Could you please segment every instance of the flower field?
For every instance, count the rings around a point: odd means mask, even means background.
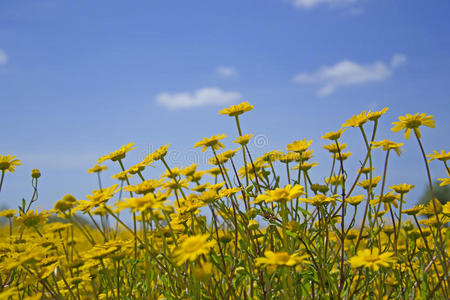
[[[52,210],[37,210],[40,170],[34,169],[31,174],[34,190],[33,196],[19,204],[18,208],[0,211],[2,223],[0,230],[0,299],[450,299],[448,223],[450,214],[450,203],[442,204],[433,195],[427,204],[404,209],[406,198],[413,185],[401,182],[388,182],[390,156],[401,155],[403,143],[416,143],[424,166],[419,172],[433,189],[429,164],[439,164],[447,177],[439,179],[442,186],[450,184],[449,152],[442,150],[427,153],[422,143],[421,126],[436,127],[432,115],[420,114],[400,116],[391,128],[403,142],[377,139],[378,126],[387,110],[363,112],[345,121],[339,130],[323,134],[321,138],[329,142],[321,150],[330,153],[330,160],[319,163],[330,167],[321,182],[313,182],[310,177],[318,163],[313,161],[312,140],[305,139],[291,142],[283,151],[275,150],[254,158],[248,146],[253,136],[241,128],[240,120],[254,108],[248,102],[220,110],[221,117],[236,123],[235,149],[226,149],[221,141],[228,136],[221,133],[193,144],[198,151],[211,153],[210,170],[199,170],[196,164],[184,168],[172,165],[166,158],[170,145],[162,146],[138,163],[129,161],[126,153],[135,149],[133,142],[99,158],[97,164],[87,171],[97,176],[99,187],[83,200],[68,194],[57,201]],[[346,160],[353,153],[346,151],[345,135],[358,135],[365,152],[358,170],[346,168]],[[8,188],[5,179],[21,166],[20,160],[12,155],[0,155],[0,192]],[[148,168],[157,164],[167,169],[160,177],[150,178],[146,176]],[[372,156],[375,151],[382,152],[385,158],[382,165],[374,165]],[[111,186],[102,186],[101,179],[106,173],[118,182]],[[117,164],[123,171],[117,174],[108,174],[108,165]]]

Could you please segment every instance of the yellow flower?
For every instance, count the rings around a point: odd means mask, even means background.
[[[339,139],[346,130],[342,128],[335,132],[331,132],[327,133],[323,136],[322,135],[322,139],[326,139],[335,141]]]
[[[311,168],[316,166],[319,164],[315,162],[311,163],[303,162],[300,166],[298,165],[293,167],[292,170],[296,170],[299,169],[303,171],[307,171],[311,169]]]
[[[49,215],[49,213],[45,211],[41,211],[39,214],[36,208],[36,211],[30,210],[25,214],[21,210],[20,215],[21,216],[15,217],[15,222],[16,222],[21,225],[28,227],[35,227],[42,223],[46,223]]]
[[[375,248],[371,250],[367,249],[358,251],[356,256],[351,257],[349,261],[353,268],[357,268],[361,267],[370,268],[376,272],[380,267],[388,267],[395,262],[395,258],[392,257],[393,253],[389,252],[379,253],[378,249]]]
[[[367,190],[370,188],[374,188],[378,184],[381,179],[380,175],[372,178],[372,181],[370,181],[370,178],[365,180],[360,181],[357,185],[362,187],[363,188]]]
[[[219,141],[222,139],[226,137],[226,135],[224,134],[218,134],[220,135],[216,135],[209,138],[204,138],[200,141],[195,144],[194,147],[194,148],[199,147],[203,147],[202,150],[202,152],[206,151],[207,148],[210,147],[214,149],[215,150],[220,150],[221,148],[225,148],[225,146]]]
[[[291,184],[287,184],[284,188],[278,188],[274,190],[267,190],[266,189],[265,194],[261,194],[257,196],[257,197],[253,203],[259,203],[263,201],[268,202],[266,203],[273,202],[282,202],[289,201],[300,196],[304,193],[304,189],[302,186],[298,185],[291,186]]]
[[[151,165],[149,164],[145,164],[144,162],[140,162],[135,165],[130,167],[126,172],[131,175],[137,174],[145,170],[146,166]]]
[[[399,157],[401,154],[402,149],[399,148],[404,145],[402,144],[404,143],[396,143],[392,141],[388,140],[383,140],[381,141],[375,142],[371,142],[372,146],[372,148],[377,148],[382,147],[382,149],[383,151],[394,150],[397,154]]]
[[[412,208],[404,210],[401,212],[409,215],[417,215],[424,207],[424,205],[417,205]]]
[[[337,153],[332,154],[331,157],[337,160],[345,160],[351,156],[352,154],[353,153],[349,151],[347,152],[341,152],[339,155],[339,152]]]
[[[435,128],[435,121],[433,120],[433,116],[429,115],[427,116],[425,112],[421,114],[417,113],[415,115],[407,114],[404,116],[400,116],[398,122],[393,122],[394,126],[391,130],[395,132],[398,132],[405,129],[405,139],[409,139],[411,132],[411,128],[419,139],[422,136],[418,127],[422,125],[427,126],[431,128]]]
[[[92,206],[92,207],[97,206],[104,203],[113,197],[115,193],[117,193],[120,189],[117,184],[113,185],[113,186],[99,190],[94,190],[92,195],[88,195],[86,196],[87,198],[90,202]]]
[[[220,198],[220,197],[215,189],[210,189],[210,190],[202,192],[198,197],[199,200],[205,203],[209,204],[214,202],[218,199]]]
[[[97,164],[93,167],[87,170],[87,173],[99,173],[108,169],[107,168],[106,166],[102,166]]]
[[[443,210],[442,213],[446,215],[450,215],[450,202],[448,202],[443,206]]]
[[[235,143],[242,145],[240,146],[244,146],[247,145],[249,141],[253,136],[253,134],[245,134],[245,135],[238,137],[237,137],[235,141],[232,142]]]
[[[363,201],[365,196],[363,195],[359,195],[355,196],[352,196],[345,199],[345,202],[350,203],[352,205],[356,206]]]
[[[219,195],[221,197],[229,197],[235,194],[240,191],[241,191],[241,188],[237,187],[233,188],[227,188],[220,190]]]
[[[291,255],[287,252],[278,252],[278,253],[270,251],[265,251],[264,256],[265,257],[260,257],[256,259],[255,265],[258,266],[262,265],[267,266],[267,265],[272,266],[294,266],[300,263],[304,260],[306,256],[298,256],[298,254],[295,254]]]
[[[210,278],[212,270],[212,263],[208,262],[203,262],[194,268],[193,272],[195,277],[200,280],[206,280]]]
[[[434,151],[433,152],[433,153],[427,155],[430,159],[429,158],[428,163],[436,159],[444,162],[450,159],[450,152],[447,152],[447,153],[443,150],[440,151],[442,152]]]
[[[337,176],[332,176],[328,178],[325,179],[325,181],[327,184],[334,185],[342,185],[343,183],[343,176],[341,175]]]
[[[153,162],[156,161],[160,160],[166,156],[170,144],[165,144],[167,145],[162,146],[152,153],[149,154],[142,162],[142,164],[149,165]]]
[[[36,179],[41,177],[41,174],[39,170],[37,169],[32,169],[31,176]]]
[[[336,143],[334,143],[327,145],[321,146],[326,150],[327,150],[331,153],[339,153],[337,152],[341,151],[347,147],[348,146],[344,143],[339,143],[339,141],[337,146]],[[339,150],[338,148],[339,146]]]
[[[117,161],[125,158],[127,151],[128,153],[131,149],[132,150],[137,148],[132,146],[134,146],[134,143],[130,143],[126,145],[124,145],[119,149],[99,158],[97,162],[100,164],[106,160]]]
[[[233,105],[228,108],[223,109],[219,111],[219,115],[220,114],[231,116],[237,116],[242,114],[245,112],[252,110],[255,107],[247,102],[243,102],[238,105]]]
[[[123,189],[127,191],[133,192],[137,194],[146,194],[154,191],[163,184],[163,179],[158,180],[154,179],[150,180],[147,180],[140,183],[134,186],[132,185],[124,187]]]
[[[360,115],[355,115],[342,124],[342,127],[357,127],[361,126],[369,120],[368,117],[367,113],[368,112],[364,111],[359,114]]]
[[[16,159],[14,159],[18,156],[6,155],[7,156],[0,155],[0,171],[4,172],[8,171],[12,173],[15,171],[15,167],[21,165],[21,164],[20,160]]]
[[[371,205],[375,205],[380,203],[384,203],[385,210],[386,209],[388,208],[388,204],[392,204],[393,206],[397,208],[398,206],[397,201],[401,200],[400,199],[400,195],[394,194],[394,192],[392,191],[380,196],[379,196],[373,200],[369,201]],[[402,202],[404,203],[404,199]]]
[[[322,194],[318,194],[313,197],[307,198],[305,198],[299,199],[303,202],[311,203],[312,205],[317,206],[326,204],[331,202],[334,203],[335,203],[336,199],[337,199],[338,195],[334,195],[330,197],[328,197]]]
[[[129,175],[127,171],[122,171],[118,173],[113,175],[112,176],[113,179],[116,179],[120,181],[126,181],[129,177],[133,177],[132,176],[130,173]]]
[[[372,112],[370,110],[367,116],[369,120],[373,121],[378,120],[381,116],[382,115],[387,112],[388,108],[389,107],[386,107],[381,110],[382,111],[378,111]]]
[[[438,178],[438,181],[441,181],[440,186],[443,186],[450,185],[450,177],[446,178]]]
[[[152,193],[148,193],[142,197],[126,198],[122,201],[117,202],[116,205],[119,210],[130,208],[132,212],[138,211],[142,212],[149,209],[164,209],[164,203],[168,196],[168,194],[160,194],[156,196]]]
[[[13,209],[7,209],[9,210],[4,210],[0,211],[0,217],[10,218],[14,217],[17,213],[17,210]]]
[[[436,198],[435,197],[433,202],[431,199],[429,202],[421,211],[421,214],[428,215],[435,215],[437,210],[437,212],[438,214],[442,212],[442,205],[440,201]],[[436,206],[436,210],[435,212],[435,208]],[[434,202],[434,205],[433,203]]]
[[[405,194],[409,192],[410,190],[414,188],[414,185],[403,183],[405,184],[400,184],[388,187],[391,189],[400,194]]]
[[[179,247],[174,250],[174,254],[177,265],[181,266],[181,265],[187,261],[195,261],[200,255],[204,255],[208,254],[211,248],[216,244],[215,241],[208,241],[209,235],[207,234],[203,235],[201,234],[199,235],[192,236],[185,238]]]
[[[300,153],[308,149],[308,147],[312,144],[312,140],[308,140],[302,139],[304,140],[296,141],[292,142],[292,143],[287,145],[287,150],[295,152]]]
[[[180,169],[180,173],[183,175],[188,177],[193,175],[196,172],[197,164],[195,163],[190,166],[182,169]]]

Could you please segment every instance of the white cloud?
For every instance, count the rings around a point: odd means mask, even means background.
[[[6,53],[3,49],[0,48],[0,64],[6,64],[8,61],[8,57]]]
[[[224,78],[232,78],[237,76],[238,74],[237,70],[235,68],[231,67],[229,67],[221,66],[216,69],[217,74]]]
[[[204,106],[215,105],[226,105],[234,102],[243,96],[238,92],[233,91],[229,92],[224,91],[219,88],[215,87],[203,87],[191,93],[187,92],[173,93],[163,92],[156,95],[156,102],[170,109],[180,109],[184,108]]]
[[[330,6],[336,6],[354,3],[355,2],[359,0],[291,0],[292,4],[296,7],[303,8],[309,9],[307,8],[312,8],[321,4],[327,4]]]
[[[380,61],[364,65],[348,60],[344,60],[332,66],[323,66],[313,73],[301,73],[296,75],[293,80],[298,83],[305,84],[311,84],[320,86],[318,93],[321,96],[331,95],[338,87],[362,84],[370,82],[378,82],[383,81],[393,74],[394,69],[401,65],[406,63],[406,56],[402,54],[394,54],[389,64]]]

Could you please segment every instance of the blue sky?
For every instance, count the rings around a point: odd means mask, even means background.
[[[95,177],[85,173],[99,157],[133,141],[139,149],[129,154],[125,165],[134,164],[152,149],[170,142],[173,165],[187,165],[193,161],[204,161],[204,156],[191,146],[201,138],[220,133],[229,134],[225,144],[230,145],[237,132],[232,119],[216,114],[220,108],[244,101],[254,104],[256,108],[242,117],[243,130],[259,136],[263,147],[253,146],[255,154],[274,149],[285,149],[286,143],[305,138],[312,139],[319,167],[311,174],[318,182],[328,171],[330,162],[321,146],[326,143],[319,138],[326,132],[337,130],[344,120],[364,110],[391,107],[382,119],[379,139],[387,138],[403,142],[403,135],[389,132],[391,122],[404,113],[426,112],[435,116],[437,129],[422,129],[426,151],[448,149],[450,64],[449,1],[332,0],[126,1],[66,1],[62,0],[20,1],[4,1],[0,3],[0,102],[2,121],[0,154],[16,154],[23,163],[14,174],[7,174],[4,188],[0,194],[0,206],[16,207],[22,197],[31,197],[30,173],[33,168],[41,169],[39,206],[46,209],[68,192],[81,199],[97,186]],[[417,185],[407,206],[411,206],[425,186],[424,167],[415,140],[406,140],[403,157],[393,158],[387,184],[407,182]],[[343,136],[354,156],[347,163],[351,169],[361,158],[363,145],[358,130],[349,129]],[[441,165],[432,163],[433,178],[446,176]],[[112,169],[105,175],[107,184],[118,167],[108,164]],[[161,167],[146,172],[147,177],[158,177]],[[385,154],[377,152],[376,162],[380,167]]]

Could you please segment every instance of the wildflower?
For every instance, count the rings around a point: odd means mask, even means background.
[[[107,168],[106,166],[102,166],[97,164],[93,167],[87,170],[88,173],[99,173],[108,169]]]
[[[450,215],[450,202],[447,202],[443,207],[442,213],[446,215]],[[0,213],[1,215],[1,211]]]
[[[234,150],[232,149],[222,152],[221,155],[225,157],[226,158],[230,159],[235,156],[235,154],[242,148],[238,148]]]
[[[117,193],[120,189],[117,184],[113,185],[113,186],[99,190],[94,190],[92,195],[88,195],[86,196],[93,206],[91,207],[98,206],[104,203],[113,197],[115,193]]]
[[[348,146],[344,143],[340,144],[342,143],[336,142],[339,144],[334,143],[327,145],[321,146],[326,150],[327,150],[331,153],[338,153],[338,152],[343,150]]]
[[[219,192],[219,196],[222,197],[229,197],[235,194],[240,191],[241,191],[241,188],[237,187],[233,188],[229,188],[223,189]]]
[[[126,155],[126,153],[132,150],[137,148],[132,146],[134,146],[134,143],[130,143],[126,145],[124,145],[119,149],[99,158],[98,161],[99,164],[107,160],[116,161],[124,159]]]
[[[287,145],[287,149],[288,151],[292,151],[298,153],[300,153],[308,149],[308,147],[312,144],[312,140],[308,140],[302,139],[304,140],[296,141],[292,142],[292,143]]]
[[[337,185],[342,185],[343,183],[343,176],[341,175],[337,176],[332,176],[328,178],[325,179],[325,182],[328,184],[336,186]]]
[[[253,136],[253,134],[245,134],[245,135],[238,137],[237,137],[235,141],[232,142],[235,143],[242,145],[240,146],[244,146],[247,145],[249,141]]]
[[[281,162],[285,163],[289,163],[295,160],[295,161],[299,161],[300,160],[300,156],[299,153],[292,152],[282,155],[278,158]]]
[[[405,184],[400,184],[388,187],[391,189],[400,194],[405,194],[409,192],[410,190],[414,188],[414,185],[403,183]]]
[[[352,205],[356,206],[364,200],[364,195],[358,195],[356,196],[352,196],[345,199],[345,203],[346,202]]]
[[[255,107],[247,102],[243,102],[238,105],[233,105],[228,108],[223,109],[219,111],[219,115],[220,114],[231,116],[237,116],[242,114],[245,112],[252,110]]]
[[[177,265],[181,265],[187,261],[195,261],[200,255],[204,255],[208,254],[211,248],[215,245],[215,241],[208,241],[209,235],[205,234],[206,235],[198,235],[187,237],[181,244],[178,248],[174,250],[174,254]]]
[[[69,194],[67,194],[60,200],[59,200],[55,203],[54,208],[57,211],[64,212],[68,210],[71,210],[75,205],[77,201],[75,197]]]
[[[450,184],[450,177],[446,178],[438,178],[438,181],[441,181],[440,186],[445,186]]]
[[[15,222],[16,222],[21,225],[28,227],[35,227],[39,225],[39,224],[46,223],[49,215],[49,213],[45,211],[40,211],[42,212],[38,213],[36,208],[36,211],[30,210],[26,213],[22,212],[21,210],[20,215],[21,216],[15,217]]]
[[[378,111],[372,112],[370,110],[367,116],[369,120],[373,121],[378,120],[381,116],[382,115],[387,112],[388,108],[389,107],[386,107],[381,110],[382,111]]]
[[[313,184],[311,186],[311,191],[312,189],[315,193],[319,192],[323,194],[324,194],[329,191],[329,189],[327,185]]]
[[[14,217],[17,213],[17,210],[13,209],[7,209],[9,210],[4,210],[0,211],[0,217],[10,218]]]
[[[338,196],[339,195],[334,195],[330,197],[328,197],[323,194],[318,194],[313,197],[307,198],[305,198],[299,199],[304,202],[310,203],[315,206],[323,205],[331,202],[334,203],[335,203]]]
[[[435,215],[437,211],[438,214],[442,212],[442,205],[440,201],[436,198],[433,198],[435,199],[429,201],[429,202],[426,206],[425,205],[421,211],[421,214],[428,215]],[[436,212],[435,210],[436,207]],[[434,201],[434,205],[433,203]]]
[[[257,220],[250,220],[248,226],[249,229],[251,230],[255,230],[259,228],[259,224]]]
[[[215,150],[220,150],[221,148],[225,148],[225,146],[219,141],[222,139],[226,137],[226,135],[224,134],[218,134],[220,135],[216,135],[209,138],[204,138],[200,141],[195,144],[194,147],[194,148],[199,147],[203,147],[201,152],[205,152],[208,147],[210,147],[214,149]]]
[[[450,152],[447,152],[447,153],[443,150],[440,151],[442,152],[434,151],[433,152],[433,153],[427,155],[430,159],[429,158],[428,163],[436,159],[444,162],[450,159]]]
[[[369,120],[368,117],[367,113],[368,112],[364,111],[359,114],[360,115],[355,115],[342,124],[342,127],[357,127],[361,126]]]
[[[151,166],[150,164],[146,164],[143,162],[141,162],[135,165],[130,167],[126,172],[131,175],[137,174],[145,170],[146,166],[150,165]]]
[[[433,120],[433,116],[429,115],[428,116],[424,113],[420,114],[418,113],[414,115],[408,114],[405,116],[400,116],[398,122],[393,122],[394,126],[391,130],[395,132],[398,132],[405,129],[405,138],[409,140],[411,129],[414,130],[415,135],[420,139],[421,135],[419,128],[422,125],[427,126],[431,128],[435,128],[435,121]]]
[[[388,140],[384,140],[376,142],[371,142],[372,146],[372,148],[377,148],[382,147],[382,149],[383,151],[394,150],[397,154],[399,156],[401,155],[401,151],[400,147],[403,146],[403,143],[396,143],[392,141]]]
[[[265,257],[260,257],[256,259],[255,265],[258,266],[263,265],[268,266],[266,265],[279,266],[293,266],[298,264],[304,260],[306,256],[298,256],[298,254],[295,254],[291,255],[287,252],[278,252],[278,253],[270,251],[265,251],[264,256]]]
[[[304,162],[300,165],[295,166],[291,169],[294,170],[295,170],[299,169],[303,171],[307,171],[311,169],[311,168],[316,166],[319,164],[315,162],[311,163]]]
[[[386,210],[388,208],[388,204],[392,204],[393,206],[397,208],[398,206],[397,201],[401,200],[400,199],[400,196],[393,193],[395,192],[392,191],[390,192],[379,196],[370,202],[371,205],[375,205],[380,203],[384,203],[384,206]]]
[[[119,210],[130,208],[132,212],[138,211],[142,212],[149,209],[164,209],[164,204],[169,194],[160,194],[156,196],[152,193],[148,193],[141,197],[126,198],[122,201],[117,202],[116,205]]]
[[[395,258],[392,257],[393,253],[389,252],[379,253],[378,249],[375,248],[371,250],[367,249],[358,251],[356,256],[351,257],[349,261],[352,267],[355,268],[363,267],[373,269],[371,270],[377,271],[380,267],[389,267],[394,261],[395,263]]]
[[[152,180],[147,180],[140,183],[134,186],[132,185],[124,187],[124,190],[136,193],[137,194],[145,194],[153,192],[158,188],[162,186],[163,182],[163,180],[162,179],[158,180],[154,179]]]
[[[371,188],[375,188],[381,179],[380,175],[372,178],[372,182],[370,179],[370,178],[365,180],[359,181],[357,185],[367,190]]]
[[[205,203],[209,204],[214,202],[218,199],[220,198],[220,197],[215,189],[210,189],[210,190],[202,192],[198,197],[199,200]]]
[[[179,181],[172,181],[166,182],[163,184],[163,188],[169,190],[179,190],[183,188],[187,189],[189,185],[189,183],[187,180],[183,179]]]
[[[261,158],[261,160],[268,162],[273,162],[279,159],[283,154],[284,153],[278,150],[274,150],[269,152],[268,152],[264,154]]]
[[[16,159],[14,159],[18,156],[5,155],[7,156],[0,155],[0,171],[4,172],[8,171],[12,173],[15,171],[15,167],[21,165],[21,164],[20,160]]]
[[[402,211],[402,213],[410,215],[417,215],[424,207],[424,205],[417,205],[412,208],[408,209]]]
[[[39,170],[37,169],[32,169],[32,170],[31,174],[32,178],[37,179],[41,177],[41,174]]]
[[[122,171],[118,173],[113,175],[112,176],[113,179],[116,179],[120,181],[126,181],[129,177],[133,176],[127,173],[129,172],[125,171]]]
[[[347,152],[335,153],[330,156],[335,159],[340,161],[341,160],[345,160],[351,156],[352,154],[352,152],[348,152],[350,151]]]
[[[207,171],[198,171],[194,172],[191,176],[188,176],[188,179],[191,181],[196,182],[198,183],[206,172]]]
[[[162,146],[152,153],[149,154],[142,162],[143,164],[148,165],[155,161],[161,160],[161,159],[165,157],[168,151],[170,144],[165,144],[167,145]]]
[[[365,167],[358,169],[357,173],[368,174],[372,171],[376,170],[375,169],[375,167],[369,168],[371,167]]]
[[[339,139],[346,130],[342,128],[335,132],[331,132],[327,133],[323,136],[322,135],[322,139],[326,139],[336,141]]]
[[[254,203],[259,203],[263,201],[268,202],[266,203],[273,202],[284,202],[289,201],[300,196],[304,193],[304,189],[302,186],[298,185],[291,186],[291,184],[287,184],[284,188],[278,188],[274,190],[267,190],[266,189],[265,194],[261,194],[255,199]]]

